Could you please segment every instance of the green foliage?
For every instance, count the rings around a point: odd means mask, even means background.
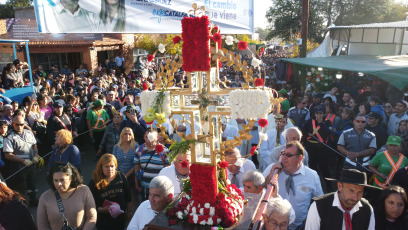
[[[262,29],[264,28],[257,27],[255,30],[255,32],[259,34],[259,39],[262,41],[266,40],[266,38],[269,32],[267,29]]]
[[[190,179],[188,178],[184,179],[183,180],[183,192],[187,193],[191,191],[192,190],[191,183]]]
[[[143,34],[139,40],[135,44],[138,48],[143,49],[149,52],[149,54],[152,54],[157,51],[158,47],[160,43],[166,45],[166,50],[165,52],[172,55],[177,54],[181,54],[182,50],[182,42],[181,42],[177,44],[173,44],[173,38],[178,35],[174,34],[167,34],[162,36],[153,34]],[[163,36],[167,37],[163,39]],[[161,53],[156,53],[159,54]]]
[[[198,141],[194,140],[181,140],[183,141],[176,142],[171,145],[169,149],[169,153],[167,155],[168,160],[169,158],[169,162],[173,162],[179,153],[186,153],[190,148],[190,144],[194,144]]]
[[[2,19],[9,18],[13,18],[15,17],[15,13],[13,7],[25,7],[32,6],[32,0],[9,0],[4,4],[0,4],[0,18]]]

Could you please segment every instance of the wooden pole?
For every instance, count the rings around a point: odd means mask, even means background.
[[[300,57],[306,57],[307,50],[307,46],[308,28],[309,10],[309,0],[302,0],[302,15],[301,24],[302,28],[301,32],[302,44],[301,48]]]

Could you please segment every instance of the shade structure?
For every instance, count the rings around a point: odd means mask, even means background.
[[[366,74],[370,74],[384,80],[401,90],[408,86],[408,55],[390,56],[380,56],[358,55],[344,55],[340,56],[321,57],[303,58],[286,58],[282,60],[296,64],[316,67],[320,67],[333,70],[344,71],[361,72]]]

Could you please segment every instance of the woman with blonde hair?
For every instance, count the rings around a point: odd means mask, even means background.
[[[98,216],[96,226],[98,230],[105,230],[124,229],[126,216],[129,220],[132,216],[131,208],[132,202],[130,189],[125,176],[121,171],[117,171],[118,164],[115,156],[107,153],[101,156],[92,175],[92,179],[89,184],[90,189],[94,197]]]
[[[48,167],[49,168],[56,162],[68,162],[72,164],[74,166],[80,171],[81,159],[80,151],[79,150],[73,143],[72,133],[69,131],[65,129],[60,129],[56,134],[55,141],[55,145],[52,152],[49,160]]]
[[[128,127],[125,127],[121,132],[118,144],[114,146],[112,154],[117,158],[118,162],[118,170],[126,175],[126,178],[130,178],[133,174],[134,165],[133,161],[135,154],[135,152],[138,147],[137,143],[134,139],[134,135],[132,129]]]

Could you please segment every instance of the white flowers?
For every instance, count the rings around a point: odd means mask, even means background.
[[[149,76],[149,72],[147,68],[145,69],[143,69],[142,75],[145,79],[146,78]]]
[[[269,90],[256,89],[254,90],[234,90],[229,93],[230,101],[231,118],[235,119],[239,118],[246,119],[253,119],[264,118],[266,119],[271,109],[270,99],[272,96]]]
[[[261,65],[261,60],[260,60],[256,58],[252,58],[251,65],[255,67],[259,67],[260,63]]]
[[[158,135],[157,132],[150,132],[147,137],[148,137],[149,141],[153,142],[154,141],[158,139]]]
[[[243,159],[242,158],[238,158],[236,162],[233,164],[238,167],[242,167],[243,165]]]
[[[266,141],[268,139],[268,135],[264,133],[260,132],[259,135],[259,139],[263,140],[261,141]]]
[[[165,45],[164,45],[160,43],[158,47],[158,49],[160,53],[164,53],[165,51]]]
[[[225,41],[226,44],[229,45],[233,45],[234,38],[231,36],[226,36]]]
[[[180,211],[177,212],[177,216],[179,219],[183,219],[183,213]]]
[[[210,204],[209,203],[205,203],[204,207],[206,208],[210,208]]]
[[[147,110],[154,107],[155,103],[156,97],[158,94],[158,92],[156,91],[148,91],[146,90],[141,92],[140,98],[142,111],[141,112],[142,116],[146,115],[148,113]],[[168,91],[166,91],[162,106],[162,114],[163,112],[166,116],[170,116],[171,112],[170,101],[170,92]]]

